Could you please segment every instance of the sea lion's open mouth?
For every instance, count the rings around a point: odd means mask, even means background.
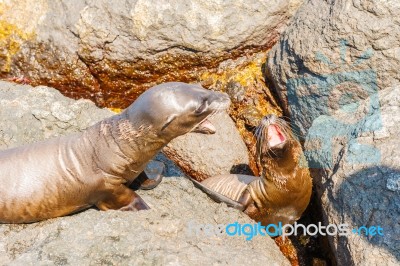
[[[191,132],[197,133],[208,134],[214,134],[216,133],[216,129],[214,125],[208,120],[218,113],[222,112],[222,111],[226,109],[220,107],[216,109],[199,123],[198,125],[191,130]]]
[[[205,134],[212,134],[216,133],[216,129],[214,125],[206,118],[205,120],[204,120],[194,128],[191,132],[193,132]]]
[[[208,115],[198,124],[190,131],[192,132],[206,134],[215,134],[216,130],[215,126],[211,123],[209,119],[210,119],[215,115],[220,113],[224,111],[228,108],[230,104],[230,100],[228,95],[224,93],[225,94],[221,94],[219,101],[220,101],[217,105],[216,107],[211,108],[211,113]]]
[[[272,124],[268,126],[268,144],[270,148],[273,147],[274,147],[285,142],[286,140],[286,138],[284,134],[281,130],[279,126],[275,124]]]

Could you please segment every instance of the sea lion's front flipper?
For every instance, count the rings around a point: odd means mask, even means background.
[[[112,210],[133,211],[146,210],[150,208],[145,202],[137,193],[122,184],[115,188],[116,189],[109,190],[105,192],[103,198],[99,202],[95,204],[100,210],[107,210],[114,209]]]
[[[147,165],[145,170],[139,174],[139,175],[132,183],[129,187],[135,190],[149,190],[155,188],[162,181],[163,177],[162,173],[163,173],[165,167],[163,163],[161,162],[152,160]]]
[[[146,210],[150,209],[150,208],[141,197],[134,192],[136,195],[131,201],[128,205],[122,206],[124,207],[119,208],[119,210],[124,211],[133,211]]]
[[[193,179],[191,179],[195,185],[197,187],[207,194],[211,198],[217,202],[224,202],[229,206],[243,211],[250,203],[252,200],[249,194],[246,189],[248,184],[257,179],[258,177],[246,175],[228,174],[226,175],[220,175],[212,177],[202,181],[201,183]]]

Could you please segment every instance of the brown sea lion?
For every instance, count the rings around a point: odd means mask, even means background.
[[[73,135],[48,140],[7,150],[0,152],[0,223],[27,223],[70,214],[95,205],[101,210],[115,209],[136,211],[150,208],[129,186],[140,175],[144,182],[149,181],[142,172],[151,158],[173,139],[189,132],[214,133],[216,128],[206,119],[220,110],[226,109],[230,105],[229,97],[225,94],[207,90],[199,86],[176,82],[162,84],[151,88],[144,93],[130,106],[120,114],[107,118],[82,132]],[[159,183],[159,179],[145,184],[144,188],[151,188]]]
[[[301,146],[299,142],[295,137],[287,123],[283,120],[274,115],[267,115],[262,120],[256,131],[257,144],[256,147],[257,157],[262,167],[262,173],[261,177],[228,174],[211,177],[201,182],[194,181],[196,185],[206,192],[213,199],[220,202],[224,202],[233,207],[242,210],[257,222],[261,222],[263,225],[283,223],[282,224],[291,224],[298,220],[308,205],[310,200],[312,189],[312,182],[309,170],[302,160],[303,154]]]

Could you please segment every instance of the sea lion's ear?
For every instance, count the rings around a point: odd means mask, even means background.
[[[168,128],[169,124],[178,116],[175,114],[170,116],[169,116],[166,121],[162,128],[161,129],[162,132],[167,126]]]

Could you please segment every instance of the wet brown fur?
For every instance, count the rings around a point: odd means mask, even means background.
[[[262,173],[261,178],[250,183],[247,189],[253,200],[244,211],[253,219],[260,222],[265,225],[270,224],[276,224],[280,222],[283,224],[291,224],[298,220],[308,205],[310,200],[312,189],[312,180],[303,154],[301,145],[286,122],[281,119],[271,115],[264,119],[259,128],[258,133],[257,148],[259,161],[262,167]],[[278,147],[269,147],[267,139],[268,134],[267,130],[269,125],[277,125],[286,138],[286,141]]]
[[[302,148],[299,142],[295,137],[287,123],[273,115],[269,115],[263,119],[256,131],[257,143],[256,149],[257,153],[257,157],[262,168],[262,173],[260,177],[236,175],[221,175],[208,178],[200,183],[211,191],[215,191],[214,198],[218,198],[218,194],[228,198],[239,202],[243,206],[244,212],[257,222],[261,222],[263,225],[283,223],[281,224],[291,224],[298,220],[306,208],[310,200],[312,189],[312,182],[307,164],[303,159],[303,155]],[[278,126],[286,138],[286,141],[274,147],[269,147],[268,138],[268,126],[273,124]]]

